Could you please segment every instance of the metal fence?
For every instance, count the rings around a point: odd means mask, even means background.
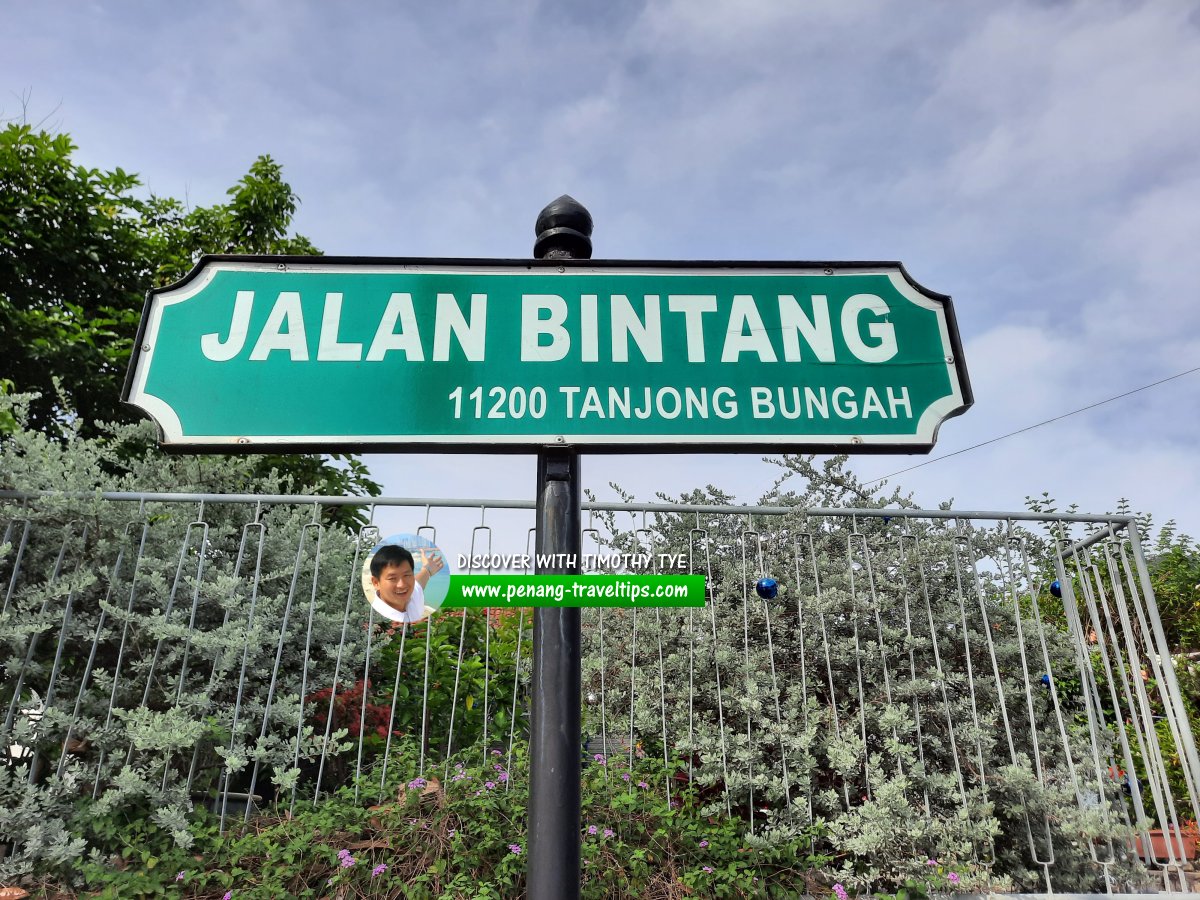
[[[584,760],[612,772],[611,791],[636,791],[609,761],[661,759],[661,787],[670,799],[687,792],[715,814],[740,816],[760,835],[821,820],[845,830],[910,816],[915,839],[892,850],[913,853],[955,831],[976,865],[1010,887],[1032,872],[1039,890],[1134,890],[1148,871],[1160,890],[1187,891],[1187,838],[1200,814],[1200,767],[1177,666],[1157,611],[1139,529],[1132,518],[925,510],[585,504],[584,551],[593,570],[619,555],[644,557],[648,570],[704,573],[711,601],[705,610],[584,610]],[[408,531],[439,546],[455,571],[471,571],[471,558],[534,555],[532,502],[160,494],[55,495],[0,493],[0,641],[7,764],[32,786],[56,778],[99,800],[137,792],[168,805],[209,804],[226,828],[262,807],[320,801],[341,787],[381,798],[398,773],[447,777],[457,753],[497,754],[507,782],[527,777],[520,748],[527,721],[531,617],[517,609],[441,613],[425,624],[379,622],[362,596],[363,563],[381,537]],[[765,576],[780,584],[777,596],[755,590]]]

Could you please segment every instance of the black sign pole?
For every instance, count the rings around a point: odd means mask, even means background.
[[[532,900],[570,900],[581,896],[580,850],[581,830],[581,610],[577,608],[536,608],[534,614],[531,728],[530,746],[531,770],[529,817],[528,897]],[[537,574],[577,574],[582,544],[580,454],[572,447],[547,447],[539,451],[537,464],[536,569]],[[586,208],[565,194],[544,208],[536,222],[535,259],[590,259],[592,220]]]

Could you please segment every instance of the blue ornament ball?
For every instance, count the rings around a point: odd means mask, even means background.
[[[765,600],[772,600],[778,595],[778,584],[775,579],[768,577],[763,577],[756,584],[755,589],[759,597]]]
[[[1059,580],[1054,580],[1050,586],[1050,591],[1053,596],[1057,598],[1062,598],[1062,587]]]
[[[1044,686],[1049,687],[1051,683],[1051,677],[1048,673],[1042,675],[1040,681]]]

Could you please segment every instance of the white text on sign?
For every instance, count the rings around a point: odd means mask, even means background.
[[[594,387],[563,385],[549,392],[543,387],[506,386],[455,388],[448,395],[455,419],[541,419],[549,411],[568,420],[643,420],[655,417],[666,419],[731,419],[739,414],[739,401],[746,405],[755,419],[828,419],[912,418],[912,408],[907,386],[885,386],[883,395],[872,386],[859,391],[845,386],[812,388],[751,386],[740,400],[737,389],[729,386],[678,389],[674,387],[649,388],[609,387],[605,393]]]
[[[602,349],[598,294],[581,294],[573,310],[562,296],[551,294],[522,294],[519,347],[496,351],[507,354],[517,352],[522,362],[556,362],[572,357],[581,362],[628,363],[633,357],[652,364],[664,362],[664,336],[686,348],[686,360],[704,364],[709,334],[720,340],[720,363],[735,364],[750,356],[763,363],[814,361],[829,363],[839,362],[827,295],[812,294],[802,303],[795,295],[779,294],[772,300],[759,300],[750,295],[735,295],[727,309],[719,313],[716,295],[669,295],[647,294],[635,301],[622,294],[609,295],[607,345]],[[472,293],[465,314],[455,294],[438,293],[432,325],[419,323],[411,293],[392,293],[369,342],[345,340],[342,334],[342,293],[325,293],[320,324],[306,320],[300,291],[279,291],[261,327],[251,334],[256,295],[252,290],[238,291],[228,329],[201,335],[201,350],[207,359],[221,363],[240,358],[261,362],[279,352],[293,361],[344,362],[382,362],[393,352],[415,361],[449,361],[452,341],[469,362],[485,362],[487,357],[487,294]],[[883,364],[897,355],[898,348],[887,302],[875,294],[861,293],[847,298],[838,317],[837,332],[855,361]],[[758,303],[775,303],[780,327],[767,329]]]

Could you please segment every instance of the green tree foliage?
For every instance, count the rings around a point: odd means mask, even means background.
[[[1174,652],[1200,658],[1200,547],[1186,535],[1176,535],[1172,522],[1161,531],[1150,562],[1151,579],[1168,644]]]
[[[39,391],[30,411],[33,427],[57,433],[63,415],[77,415],[85,421],[120,418],[117,399],[144,291],[153,284],[158,266],[142,220],[150,204],[132,196],[138,180],[120,169],[105,173],[72,163],[73,146],[67,136],[36,132],[24,125],[10,125],[0,133],[0,337],[4,374],[22,391]],[[62,410],[53,378],[60,377],[67,408]]]
[[[1200,736],[1200,547],[1189,536],[1177,533],[1173,522],[1169,522],[1160,533],[1149,562],[1150,577],[1168,645],[1171,649],[1178,682],[1193,736]],[[1190,798],[1191,794],[1181,772],[1179,754],[1164,719],[1157,721],[1168,764],[1172,790],[1179,796]]]
[[[203,253],[316,253],[308,239],[286,234],[298,202],[276,162],[266,155],[256,160],[245,177],[229,191],[229,203],[187,210],[175,199],[141,196],[137,177],[119,168],[107,172],[73,162],[75,148],[67,135],[34,131],[30,126],[10,124],[0,134],[0,327],[5,373],[20,391],[40,394],[30,405],[30,424],[47,433],[60,434],[65,420],[78,418],[78,432],[93,435],[99,421],[128,421],[131,415],[119,405],[119,394],[146,291],[181,278]]]
[[[25,124],[10,124],[0,132],[0,378],[7,379],[16,391],[38,395],[28,400],[29,425],[58,439],[101,434],[101,422],[132,422],[133,412],[121,406],[119,396],[147,290],[179,280],[204,253],[317,254],[309,239],[289,233],[298,200],[274,159],[261,155],[229,193],[228,203],[188,209],[178,200],[145,194],[136,176],[118,168],[108,172],[80,165],[72,159],[75,148],[67,135],[38,131]],[[380,489],[357,459],[349,457],[336,466],[317,456],[270,456],[257,458],[254,469],[265,477],[274,469],[286,476],[281,484],[289,490],[336,494],[378,494]]]

